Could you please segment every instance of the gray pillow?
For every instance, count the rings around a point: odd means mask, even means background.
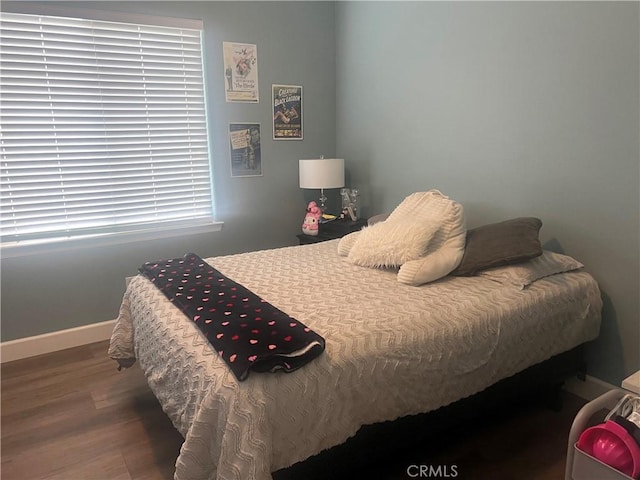
[[[461,264],[450,274],[458,276],[472,276],[484,269],[523,262],[541,255],[543,251],[539,238],[539,231],[542,225],[542,221],[534,217],[521,217],[497,223],[485,225],[467,231],[465,249]]]
[[[375,224],[380,222],[385,221],[390,214],[390,212],[386,212],[388,213],[383,213],[375,215],[371,217],[369,217],[368,222],[368,226],[371,226]]]

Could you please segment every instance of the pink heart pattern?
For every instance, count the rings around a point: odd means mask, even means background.
[[[263,372],[283,371],[290,372],[301,367],[322,353],[325,347],[325,341],[320,335],[272,305],[245,287],[222,274],[195,254],[190,253],[181,258],[144,263],[138,270],[153,282],[175,306],[183,312],[202,332],[239,381],[246,380],[250,371]],[[217,304],[224,304],[224,310],[209,309],[209,313],[204,313],[204,305],[211,297],[220,298]],[[181,295],[180,290],[189,289],[189,295]]]

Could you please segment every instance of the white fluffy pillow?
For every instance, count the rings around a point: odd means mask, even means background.
[[[535,258],[522,263],[500,267],[493,268],[481,271],[477,275],[505,284],[512,284],[520,289],[524,289],[537,280],[553,275],[583,268],[583,264],[569,256],[543,250],[543,254]]]
[[[466,231],[464,212],[460,204],[450,199],[437,190],[430,190],[426,192],[416,192],[406,197],[383,222],[370,225],[368,232],[360,231],[342,237],[338,245],[338,253],[342,256],[347,256],[352,263],[368,267],[400,267],[397,276],[399,282],[409,285],[416,286],[436,280],[446,275],[458,266],[464,254]],[[350,252],[355,246],[355,252]],[[364,233],[366,238],[361,239]]]
[[[360,231],[348,252],[348,257],[351,262],[357,265],[374,268],[385,267],[398,267],[409,261],[418,259],[424,255],[430,242],[438,228],[438,225],[424,222],[417,222],[413,220],[402,220],[393,222],[384,221],[364,228]]]

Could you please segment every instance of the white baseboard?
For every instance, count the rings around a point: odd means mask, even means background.
[[[3,363],[53,352],[109,339],[113,330],[116,320],[110,320],[102,322],[44,334],[40,335],[3,342],[0,345],[0,362]]]
[[[593,400],[608,391],[621,388],[617,386],[606,382],[591,376],[587,375],[584,381],[580,380],[577,378],[572,378],[566,381],[563,387],[566,391],[589,401]]]

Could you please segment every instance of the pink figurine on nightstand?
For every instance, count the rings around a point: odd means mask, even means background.
[[[322,213],[321,209],[317,205],[315,201],[311,201],[308,205],[307,212],[302,225],[302,232],[307,235],[313,236],[317,236],[319,231],[319,224]]]

